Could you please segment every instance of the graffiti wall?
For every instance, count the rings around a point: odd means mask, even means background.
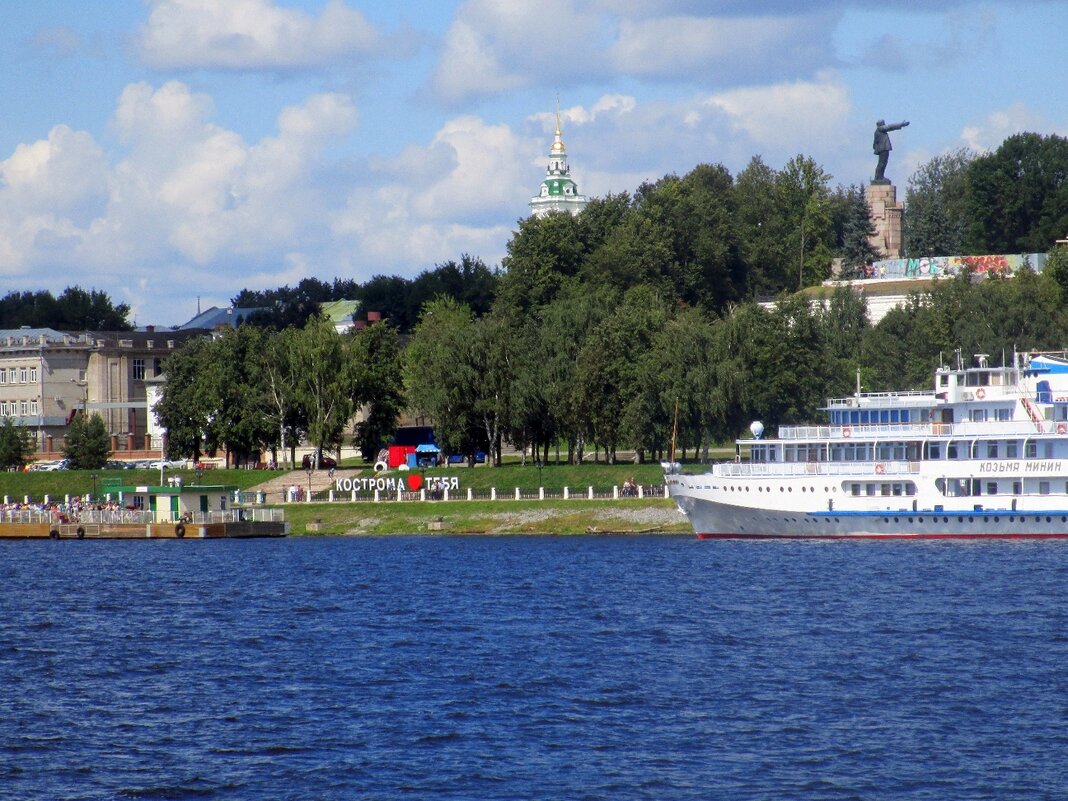
[[[867,277],[892,279],[911,278],[921,278],[956,275],[968,267],[976,273],[996,273],[1011,274],[1027,265],[1036,272],[1041,272],[1046,263],[1046,254],[1042,253],[1024,254],[967,256],[947,256],[880,260],[875,262],[867,268]]]

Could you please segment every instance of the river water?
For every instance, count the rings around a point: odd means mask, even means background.
[[[1062,799],[1068,797],[1068,543],[703,542],[687,537],[423,537],[233,541],[0,542],[0,799],[663,799]]]

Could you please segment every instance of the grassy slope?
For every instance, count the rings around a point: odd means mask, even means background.
[[[72,471],[46,472],[0,472],[0,497],[6,495],[18,500],[27,495],[36,500],[41,500],[46,494],[53,498],[62,498],[66,495],[78,496],[92,493],[94,484],[92,474],[97,474],[97,493],[103,495],[104,479],[118,479],[125,485],[158,485],[160,480],[160,470],[120,470]],[[202,483],[233,485],[243,488],[253,486],[281,473],[276,471],[221,470],[212,470],[203,472]],[[166,470],[165,477],[181,475],[185,484],[195,484],[195,473],[190,470]]]
[[[317,522],[320,534],[396,534],[427,533],[436,522],[441,534],[606,533],[690,533],[692,529],[670,500],[628,499],[617,501],[472,501],[384,503],[296,504],[285,508],[294,534],[307,533],[307,524]]]

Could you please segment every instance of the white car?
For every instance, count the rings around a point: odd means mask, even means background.
[[[164,459],[151,461],[146,464],[146,467],[152,469],[184,469],[188,467],[188,460],[168,460]]]

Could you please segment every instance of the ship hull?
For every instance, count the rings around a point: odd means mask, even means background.
[[[691,495],[674,495],[674,499],[689,519],[697,537],[703,539],[932,539],[1053,539],[1068,538],[1068,509],[1023,512],[1008,509],[839,511],[794,511],[733,505]]]

